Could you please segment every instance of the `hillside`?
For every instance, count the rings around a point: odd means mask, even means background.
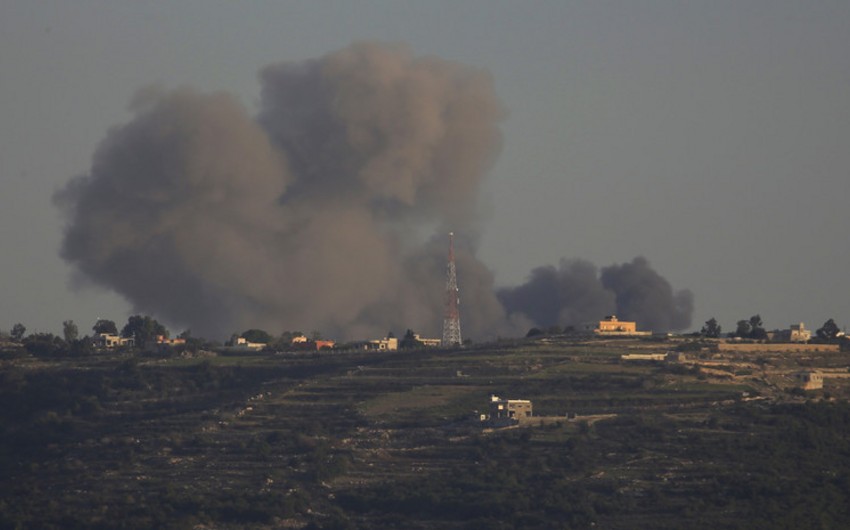
[[[757,353],[720,355],[692,345],[621,341],[595,342],[549,339],[450,351],[248,356],[183,359],[101,356],[79,359],[13,359],[3,361],[0,376],[2,408],[0,527],[7,528],[489,528],[723,528],[834,528],[850,526],[850,410],[847,378],[828,378],[822,391],[795,391],[791,374],[807,366],[844,374],[850,360],[846,353]],[[491,395],[532,400],[540,425],[492,430],[479,422]],[[623,353],[664,352],[670,348],[690,350],[684,362],[623,361]]]

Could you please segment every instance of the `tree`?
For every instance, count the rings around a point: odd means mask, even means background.
[[[63,332],[64,340],[69,344],[77,340],[79,333],[77,325],[71,320],[67,320],[63,322]]]
[[[95,346],[91,338],[87,336],[85,336],[81,339],[74,340],[68,343],[69,349],[69,354],[74,357],[81,357],[93,355],[95,354]]]
[[[149,341],[160,335],[166,337],[168,336],[168,331],[164,326],[154,319],[149,316],[134,315],[128,318],[128,323],[122,328],[122,336],[126,338],[134,338],[137,347],[142,347]]]
[[[47,357],[62,354],[67,352],[67,344],[59,337],[49,333],[35,333],[28,336],[23,342],[26,349],[30,354],[39,357]]]
[[[415,332],[411,329],[407,329],[405,334],[398,347],[402,349],[413,348],[418,348],[423,346],[422,341],[418,340]]]
[[[750,332],[750,338],[757,339],[764,339],[768,336],[763,326],[762,320],[759,314],[757,314],[750,317],[749,322],[751,331]]]
[[[21,342],[26,332],[26,327],[20,323],[16,323],[12,328],[10,335],[13,341],[17,342]]]
[[[272,342],[273,338],[269,333],[263,330],[259,329],[249,329],[241,334],[240,336],[248,341],[253,343],[257,343],[268,344]]]
[[[117,335],[118,333],[117,327],[114,321],[109,320],[105,319],[99,319],[92,328],[95,334],[108,334]]]
[[[816,335],[819,339],[827,341],[833,340],[839,336],[840,330],[839,328],[832,318],[830,318],[824,323],[822,327],[816,330]]]
[[[720,337],[722,330],[716,319],[713,317],[706,321],[701,331],[702,335],[709,338],[716,338]]]
[[[752,330],[749,320],[740,320],[737,322],[737,326],[735,336],[743,338],[749,338]]]

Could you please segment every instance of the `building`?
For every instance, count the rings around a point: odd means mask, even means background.
[[[132,347],[136,344],[133,337],[128,338],[122,337],[116,334],[106,333],[100,333],[93,337],[93,342],[96,347],[110,349],[118,347]]]
[[[244,352],[259,351],[264,349],[267,345],[263,343],[257,343],[251,342],[246,339],[242,337],[236,337],[232,342],[232,344],[225,348],[229,351]]]
[[[316,351],[333,349],[335,345],[335,342],[331,340],[312,340],[302,336],[297,336],[292,338],[291,346],[293,349],[300,350]]]
[[[599,322],[586,325],[584,329],[598,336],[651,336],[651,331],[638,331],[636,327],[636,322],[630,321],[621,321],[614,315],[609,315]]]
[[[175,338],[171,339],[163,335],[157,335],[151,340],[145,342],[145,350],[155,352],[155,351],[166,352],[177,346],[186,345],[186,338]]]
[[[804,323],[794,324],[789,326],[789,329],[776,331],[774,335],[773,340],[780,342],[805,343],[811,339],[812,335],[811,330],[806,329]]]
[[[528,400],[503,399],[495,395],[491,395],[489,406],[489,414],[485,415],[481,415],[481,420],[489,423],[495,426],[506,426],[520,424],[528,420],[532,417],[532,402]]]
[[[394,351],[398,350],[399,340],[395,337],[387,337],[377,340],[371,340],[366,343],[368,344],[367,348],[372,350],[387,351]]]
[[[403,348],[438,347],[442,345],[442,339],[421,337],[418,333],[409,332],[403,339],[400,345]]]
[[[795,374],[794,376],[800,388],[804,390],[817,390],[823,388],[823,374],[815,371],[803,371]]]

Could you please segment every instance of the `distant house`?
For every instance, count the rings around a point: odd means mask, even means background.
[[[614,315],[609,315],[597,323],[592,323],[585,326],[585,330],[599,336],[650,336],[652,331],[638,331],[636,327],[636,322],[630,321],[621,321]]]
[[[169,338],[163,335],[156,335],[153,339],[146,342],[145,346],[145,350],[150,351],[165,351],[173,349],[174,347],[186,344],[186,338]]]
[[[801,371],[794,375],[795,379],[798,383],[799,388],[806,390],[817,390],[823,388],[823,374],[816,371]]]
[[[532,417],[532,402],[528,400],[508,399],[503,399],[495,395],[491,395],[489,406],[489,414],[485,415],[481,415],[481,420],[495,426],[506,426],[520,424],[528,420]]]
[[[255,343],[249,341],[243,337],[236,337],[232,342],[232,344],[225,349],[230,350],[228,351],[242,352],[259,351],[264,349],[267,345],[264,343]]]
[[[135,345],[135,341],[133,337],[126,338],[116,334],[106,333],[99,333],[93,337],[93,342],[96,347],[101,348],[112,349],[118,347],[132,347]]]
[[[383,351],[394,351],[398,350],[399,342],[397,338],[393,337],[384,337],[386,338],[375,340],[370,340],[365,343],[365,349]]]
[[[779,330],[774,333],[772,340],[779,342],[806,343],[810,340],[812,336],[811,330],[806,329],[804,323],[794,324],[789,326],[789,329]]]
[[[311,340],[303,336],[298,336],[293,338],[291,344],[292,348],[299,350],[306,350],[315,351],[333,349],[335,342],[331,340]]]
[[[412,333],[405,336],[401,343],[401,348],[438,347],[442,345],[442,340],[437,338],[428,338],[422,337],[417,333]]]

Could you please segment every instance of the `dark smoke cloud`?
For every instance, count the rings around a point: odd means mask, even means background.
[[[616,294],[617,314],[625,320],[635,320],[644,328],[658,331],[681,330],[690,326],[693,307],[693,295],[688,289],[674,292],[668,281],[651,268],[647,260],[642,257],[636,257],[632,262],[603,268],[600,279],[603,286]]]
[[[111,131],[96,152],[89,174],[74,180],[57,197],[70,219],[61,254],[87,277],[124,295],[138,311],[155,314],[173,325],[191,327],[195,332],[220,337],[244,328],[319,330],[340,338],[371,336],[409,327],[431,334],[439,332],[447,236],[422,241],[421,227],[427,226],[444,235],[451,228],[473,240],[478,186],[501,148],[500,122],[504,114],[486,72],[435,58],[415,58],[405,46],[360,43],[316,60],[272,65],[262,71],[262,106],[258,117],[251,117],[231,96],[184,89],[168,92],[150,91],[136,98],[133,120]],[[492,288],[492,277],[468,247],[458,254],[467,303],[462,314],[467,332],[484,335],[503,325],[504,315]]]
[[[674,296],[667,283],[642,261],[603,270],[601,284],[594,265],[578,261],[535,270],[528,284],[496,294],[492,274],[474,255],[480,221],[476,206],[479,187],[501,148],[499,124],[505,115],[487,72],[433,57],[414,57],[405,45],[359,43],[315,60],[271,65],[261,71],[262,98],[258,116],[252,116],[231,95],[187,89],[139,92],[131,108],[135,117],[110,131],[97,150],[89,173],[73,180],[56,197],[69,219],[61,254],[85,278],[122,294],[138,311],[209,337],[225,337],[235,331],[259,326],[272,332],[316,329],[335,339],[362,338],[411,328],[428,335],[439,335],[442,320],[447,231],[455,231],[463,335],[481,338],[522,334],[533,323],[569,323],[595,319],[613,309],[647,324],[677,328],[690,322],[690,298],[680,293]]]
[[[599,320],[603,315],[615,314],[622,319],[637,321],[639,328],[662,332],[690,327],[693,305],[692,292],[685,290],[674,292],[669,283],[655,271],[644,257],[637,257],[632,262],[604,267],[599,275],[594,264],[580,260],[569,261],[562,260],[559,267],[541,267],[533,270],[527,282],[517,287],[500,289],[498,297],[510,314],[522,314],[539,326],[562,325],[576,325]]]

